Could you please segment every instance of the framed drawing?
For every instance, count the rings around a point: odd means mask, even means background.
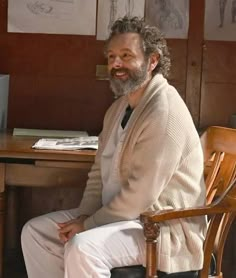
[[[204,36],[205,40],[219,40],[232,41],[236,41],[236,0],[205,0],[205,27]]]
[[[189,0],[147,0],[146,3],[146,20],[149,24],[154,25],[160,28],[160,29],[164,34],[166,38],[180,38],[184,39],[188,37],[189,19]]]
[[[95,35],[96,27],[96,0],[86,0],[88,1],[80,0],[8,0],[8,32],[40,33],[67,34],[90,35]]]
[[[144,17],[144,14],[145,0],[98,0],[98,9],[97,30],[97,39],[99,40],[103,40],[107,38],[109,33],[110,28],[114,21],[120,17],[122,17],[126,15],[133,16]]]

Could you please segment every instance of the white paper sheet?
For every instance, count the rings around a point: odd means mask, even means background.
[[[184,39],[188,37],[189,21],[189,0],[147,0],[146,3],[146,20],[149,24],[154,25],[160,28],[160,29],[164,34],[166,38],[182,38]]]
[[[97,31],[97,38],[98,40],[102,40],[107,39],[111,25],[117,19],[126,15],[142,17],[144,17],[144,14],[145,0],[98,0],[98,10]]]
[[[98,148],[98,137],[94,136],[90,136],[86,137],[83,137],[58,139],[44,138],[38,140],[38,141],[31,147],[35,149],[56,150],[71,150],[88,149],[92,149],[97,150]]]
[[[219,40],[232,41],[236,41],[236,0],[206,0],[205,5],[205,29],[204,36],[206,40]]]
[[[96,31],[96,0],[21,0],[8,0],[8,32],[44,33],[65,34],[94,35]]]

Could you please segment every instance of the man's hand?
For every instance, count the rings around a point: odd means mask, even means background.
[[[59,231],[58,229],[59,235],[59,237],[62,242],[65,243],[69,240],[77,233],[79,233],[85,231],[84,225],[84,221],[88,216],[83,215],[79,217],[79,218],[71,220],[67,222],[63,223],[57,223],[58,227],[59,225]]]

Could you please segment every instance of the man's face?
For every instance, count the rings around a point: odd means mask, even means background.
[[[139,34],[133,33],[126,33],[117,35],[109,42],[107,54],[108,62],[108,70],[110,81],[110,85],[112,90],[116,96],[126,95],[137,90],[142,87],[142,86],[148,78],[148,62],[144,57],[143,50],[142,52],[140,38]]]

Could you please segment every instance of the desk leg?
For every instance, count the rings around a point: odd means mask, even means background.
[[[3,276],[3,248],[4,234],[5,212],[5,195],[4,193],[0,193],[0,278],[4,277]]]
[[[4,277],[3,276],[3,254],[4,240],[5,214],[5,192],[4,194],[5,188],[5,165],[4,163],[0,163],[0,278]]]
[[[16,258],[17,255],[20,247],[19,230],[18,222],[19,200],[18,196],[19,192],[19,188],[18,188],[14,186],[8,186],[7,189],[7,211],[5,224],[6,228],[5,232],[6,232],[7,236],[5,240],[5,251],[6,255],[9,260]]]

